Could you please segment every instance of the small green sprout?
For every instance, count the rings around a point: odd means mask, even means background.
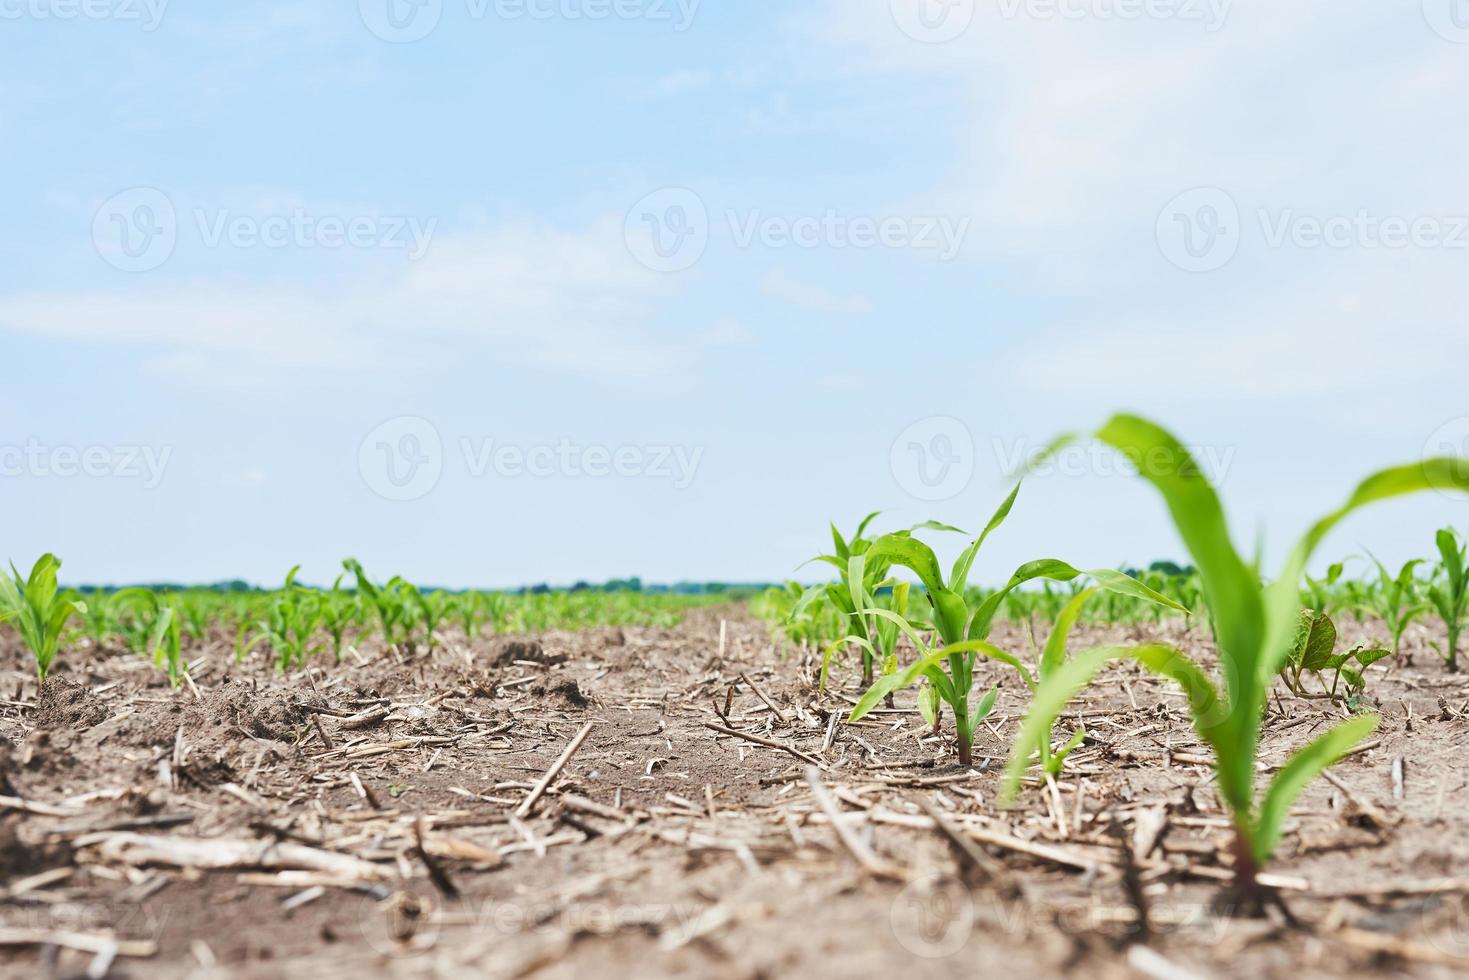
[[[164,670],[172,686],[176,688],[182,684],[186,670],[181,651],[181,618],[174,605],[161,606],[152,628],[149,645],[155,664]]]
[[[1402,638],[1411,623],[1430,608],[1420,595],[1416,569],[1423,563],[1420,558],[1405,562],[1396,576],[1391,575],[1381,561],[1371,556],[1379,575],[1377,587],[1366,589],[1364,606],[1379,617],[1387,628],[1392,641],[1391,652],[1396,656],[1401,650]]]
[[[1447,636],[1445,648],[1436,647],[1445,660],[1450,671],[1457,672],[1460,640],[1466,625],[1466,612],[1469,608],[1469,546],[1463,545],[1457,533],[1449,527],[1437,532],[1436,541],[1441,557],[1433,582],[1428,591],[1429,602],[1445,625]]]
[[[377,586],[369,579],[362,566],[356,559],[344,559],[344,568],[355,576],[357,590],[365,598],[377,615],[385,644],[392,648],[406,641],[411,614],[407,601],[403,597],[405,581],[396,576],[381,586]]]
[[[282,671],[302,667],[318,650],[311,645],[315,630],[322,617],[322,602],[319,596],[298,585],[295,580],[299,566],[290,569],[281,591],[276,594],[260,627],[276,655],[278,668]]]
[[[60,637],[72,615],[86,614],[86,604],[58,591],[57,576],[61,561],[48,552],[35,562],[28,577],[23,578],[12,562],[11,567],[12,577],[0,576],[0,622],[12,622],[36,661],[38,680],[43,683],[57,654]]]
[[[331,638],[334,663],[341,664],[346,630],[359,619],[361,611],[357,596],[346,592],[341,588],[345,572],[337,576],[329,594],[321,598],[320,615],[322,624]]]
[[[861,652],[863,685],[870,686],[873,682],[877,658],[872,642],[871,623],[862,614],[856,595],[869,595],[875,591],[891,566],[886,561],[865,561],[856,566],[851,560],[854,556],[865,556],[873,542],[863,536],[870,523],[880,515],[875,511],[861,521],[850,539],[844,539],[834,523],[830,528],[834,546],[833,553],[819,556],[813,560],[833,565],[840,579],[835,583],[813,586],[800,597],[789,614],[791,623],[801,620],[814,603],[823,599],[837,610],[842,619],[844,635],[828,645],[823,657],[821,683],[824,688],[831,658],[837,648],[850,643],[859,646]],[[852,569],[860,566],[862,578],[854,583],[851,577]]]
[[[446,618],[453,612],[454,598],[452,594],[438,590],[422,590],[410,583],[404,583],[403,589],[417,614],[417,619],[425,634],[426,644],[430,650],[438,643],[438,630]]]

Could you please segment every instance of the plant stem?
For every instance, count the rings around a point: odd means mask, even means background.
[[[1232,886],[1232,895],[1242,913],[1251,916],[1262,915],[1266,896],[1258,880],[1259,864],[1256,860],[1248,831],[1237,823],[1231,849],[1234,859],[1234,878]]]

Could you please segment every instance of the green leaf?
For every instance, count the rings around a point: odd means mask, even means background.
[[[993,712],[998,693],[998,686],[994,686],[982,697],[978,704],[971,709],[970,719],[972,723],[981,722]]]
[[[917,575],[931,595],[946,591],[938,561],[932,549],[922,542],[910,537],[888,534],[876,540],[867,554],[873,558],[881,558],[910,569]]]
[[[858,721],[873,709],[889,694],[908,686],[903,681],[905,674],[889,674],[878,677],[858,701],[857,705],[852,709],[848,720],[852,722]]]
[[[1451,529],[1442,529],[1436,533],[1436,543],[1442,557],[1444,567],[1447,572],[1450,583],[1458,583],[1464,576],[1464,566],[1463,559],[1456,536]]]
[[[1308,784],[1322,772],[1337,762],[1377,728],[1379,720],[1376,716],[1364,716],[1346,721],[1316,739],[1292,756],[1272,780],[1262,802],[1252,835],[1256,859],[1261,862],[1268,860],[1279,842],[1285,818],[1291,806]]]
[[[1177,650],[1163,645],[1151,644],[1134,647],[1105,647],[1085,651],[1059,666],[1037,689],[1014,742],[1011,759],[1002,784],[1001,797],[1005,802],[1013,801],[1031,755],[1049,743],[1051,730],[1064,708],[1095,676],[1108,661],[1131,658],[1153,672],[1178,682],[1188,697],[1197,733],[1217,751],[1222,730],[1229,715],[1213,684],[1201,670]]]
[[[988,536],[1008,518],[1022,485],[1018,482],[993,515],[979,536],[962,552],[952,568],[950,578],[951,586],[954,591],[962,593],[967,584],[974,560]]]
[[[931,685],[925,685],[920,690],[918,698],[918,709],[926,724],[931,727],[937,724],[938,712],[940,701],[940,696],[936,688]]]
[[[835,524],[831,522],[830,530],[833,540],[833,544],[835,556],[839,561],[844,561],[849,555],[849,549],[847,544],[843,539]]]
[[[861,540],[865,531],[872,521],[881,515],[881,511],[874,511],[865,517],[859,524],[853,536],[853,541]]]
[[[866,649],[872,653],[872,645],[866,638],[854,635],[850,635],[829,643],[823,652],[819,681],[819,691],[825,691],[827,683],[830,663],[836,652],[845,645],[855,645]]]
[[[961,529],[935,520],[929,520],[914,526],[910,529],[910,533],[922,530],[930,530],[947,533],[955,533],[963,535],[967,533]]]
[[[1337,641],[1337,630],[1331,618],[1325,614],[1312,618],[1306,632],[1305,641],[1301,648],[1300,665],[1302,669],[1315,672],[1325,669],[1335,649]]]
[[[1393,656],[1392,651],[1379,648],[1378,649],[1364,650],[1358,649],[1351,654],[1358,662],[1364,668],[1379,661]]]
[[[1055,778],[1061,771],[1065,760],[1072,752],[1083,744],[1087,735],[1086,728],[1082,726],[1076,730],[1066,744],[1061,748],[1055,751],[1045,762],[1045,771]]]
[[[1093,588],[1079,593],[1063,609],[1052,629],[1041,656],[1039,670],[1042,682],[1058,668],[1065,660],[1067,639],[1086,603],[1099,592],[1100,588]]]
[[[1221,754],[1221,787],[1232,808],[1248,810],[1252,794],[1252,768],[1265,689],[1260,667],[1266,621],[1258,574],[1242,559],[1232,543],[1224,511],[1215,490],[1182,444],[1163,429],[1136,416],[1118,415],[1105,425],[1098,436],[1137,464],[1140,475],[1160,492],[1202,580],[1206,604],[1211,612],[1222,659],[1229,662],[1226,672],[1230,702],[1240,709],[1220,734],[1228,746]],[[1292,580],[1293,593],[1301,577],[1298,572]]]
[[[799,619],[813,603],[820,599],[829,597],[829,585],[822,584],[809,587],[801,595],[793,606],[788,618],[791,622]]]
[[[1026,563],[1018,568],[1004,587],[984,599],[971,618],[968,633],[970,638],[984,638],[988,636],[996,616],[1005,598],[1018,587],[1036,579],[1044,579],[1061,582],[1070,582],[1083,575],[1091,577],[1106,590],[1166,606],[1188,614],[1188,609],[1129,576],[1111,569],[1097,569],[1084,572],[1059,559],[1041,559]]]

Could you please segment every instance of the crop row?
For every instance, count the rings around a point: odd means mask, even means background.
[[[398,577],[376,583],[355,559],[344,560],[342,573],[328,590],[300,584],[293,568],[280,589],[268,592],[223,592],[201,589],[63,590],[57,584],[60,561],[50,554],[41,557],[25,577],[12,566],[10,577],[0,574],[0,621],[11,621],[33,654],[40,679],[45,680],[61,645],[86,643],[98,651],[130,652],[151,657],[176,686],[182,683],[188,666],[183,655],[184,644],[226,643],[238,663],[257,651],[267,651],[281,670],[300,669],[320,655],[339,663],[348,649],[375,636],[387,645],[407,651],[437,646],[451,626],[468,640],[487,633],[534,633],[604,626],[673,626],[691,606],[727,599],[728,595],[586,591],[522,593],[425,589]]]

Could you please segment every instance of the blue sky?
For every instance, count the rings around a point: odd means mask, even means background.
[[[1005,470],[1060,431],[1095,426],[1119,408],[1154,415],[1211,460],[1241,542],[1263,532],[1273,554],[1370,469],[1469,441],[1469,186],[1462,175],[1469,144],[1469,5],[1459,0],[1395,0],[1365,8],[1236,0],[818,0],[775,4],[680,0],[449,0],[208,4],[155,0],[0,0],[0,158],[6,220],[0,231],[0,503],[9,517],[3,552],[21,563],[54,549],[71,581],[277,579],[299,561],[308,580],[330,580],[343,556],[424,582],[481,587],[638,574],[649,580],[781,578],[824,544],[828,518],[847,526],[875,508],[895,527],[934,516],[976,530],[1006,491]],[[1093,566],[1181,555],[1156,499],[1102,455],[1083,451],[1033,480],[979,570],[989,581],[1042,554]],[[1463,502],[1432,496],[1378,507],[1335,534],[1327,552],[1427,553],[1435,526],[1466,518]]]

